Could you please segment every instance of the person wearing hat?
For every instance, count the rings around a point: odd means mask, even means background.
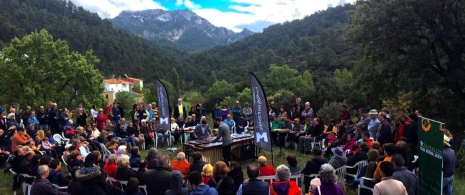
[[[375,140],[376,139],[376,135],[378,128],[380,124],[380,121],[378,119],[378,113],[376,109],[371,109],[373,110],[370,110],[368,114],[369,114],[370,122],[368,125],[367,129],[370,134],[371,135],[369,136]]]
[[[331,149],[332,153],[333,151],[334,156],[330,159],[329,164],[335,169],[339,168],[343,166],[347,163],[347,159],[346,155],[341,146],[339,146]]]
[[[328,163],[328,161],[322,156],[322,152],[319,148],[315,148],[311,151],[314,156],[311,160],[307,161],[307,162],[303,170],[302,169],[302,174],[306,175],[317,174],[318,174],[320,169],[323,164]],[[310,182],[312,178],[308,177],[304,177],[305,193],[307,193],[310,185]]]
[[[453,149],[451,147],[450,142],[449,144],[450,139],[448,136],[444,135],[444,139],[443,141],[444,145],[443,152],[443,193],[446,195],[450,195],[454,194],[453,190],[454,186],[454,171],[458,164],[458,162]]]
[[[70,138],[70,135],[75,134],[75,132],[73,128],[72,127],[72,123],[71,121],[67,121],[66,123],[65,132],[64,130],[64,135],[66,138]]]

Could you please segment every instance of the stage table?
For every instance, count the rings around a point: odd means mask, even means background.
[[[199,151],[202,155],[202,160],[209,163],[213,165],[215,162],[223,160],[222,149],[222,141],[211,143],[206,142],[210,140],[195,140],[194,141],[190,141],[184,144],[183,148],[186,154],[192,154],[189,152]],[[253,141],[253,135],[246,134],[242,135],[232,134],[233,142],[231,146],[231,154],[239,158],[241,154],[241,147],[245,145],[251,144]],[[211,140],[215,138],[210,138]]]

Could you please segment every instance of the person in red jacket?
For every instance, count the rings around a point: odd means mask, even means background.
[[[270,194],[273,195],[301,195],[302,193],[300,188],[295,181],[291,181],[290,179],[291,175],[290,169],[285,165],[281,165],[277,167],[277,173],[276,178],[277,176],[277,181],[273,182],[270,186]]]
[[[258,159],[258,161],[260,165],[259,172],[260,172],[259,176],[269,176],[276,175],[276,171],[272,165],[267,165],[267,161],[266,157],[262,156],[261,155]]]
[[[97,119],[96,117],[97,123],[97,129],[101,130],[100,131],[104,130],[104,129],[106,125],[107,119],[108,121],[107,115],[105,115],[102,108],[100,108],[98,114]]]

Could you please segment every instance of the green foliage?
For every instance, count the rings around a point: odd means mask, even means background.
[[[181,94],[180,82],[178,72],[177,74],[176,68],[173,68],[171,71],[171,82],[173,85],[175,89],[175,92],[176,96],[180,96]]]
[[[209,86],[212,86],[217,80],[216,74],[215,71],[211,71],[211,73],[209,79],[209,84],[208,82]]]
[[[122,105],[124,109],[124,110],[128,111],[132,110],[132,105],[136,103],[135,99],[132,97],[130,92],[124,91],[120,91],[118,92],[117,92],[115,96],[116,96],[116,101],[120,102]]]
[[[312,87],[308,85],[309,82],[305,80],[299,72],[295,69],[291,68],[287,65],[282,66],[270,65],[270,71],[263,80],[263,84],[268,96],[271,95],[278,94],[284,90],[295,91],[299,95],[304,93],[308,93]]]
[[[277,92],[271,95],[267,94],[268,98],[267,97],[268,101],[275,101],[276,105],[276,106],[280,107],[283,106],[287,109],[289,109],[294,103],[295,105],[295,97],[296,97],[293,91],[288,90],[284,89],[280,89],[282,90],[275,91]]]
[[[341,105],[345,104],[348,108],[350,111],[351,106],[346,104],[346,103],[335,102],[331,102],[325,101],[322,107],[318,110],[317,115],[318,116],[322,117],[326,122],[326,123],[330,123],[328,122],[332,119],[334,119],[337,123],[338,119],[340,108]]]
[[[153,92],[152,94],[152,90],[155,91],[156,91],[155,86],[152,84],[146,84],[140,93],[144,94],[144,103],[147,103],[158,102],[158,98]]]
[[[2,55],[0,59],[0,72],[2,72],[0,91],[3,100],[7,102],[34,106],[45,105],[47,101],[52,101],[56,102],[60,105],[68,107],[76,106],[79,101],[88,106],[92,104],[100,104],[104,101],[101,93],[103,89],[102,83],[104,78],[93,66],[98,63],[98,59],[89,51],[84,55],[74,52],[70,53],[67,42],[60,40],[54,41],[52,36],[45,29],[39,32],[35,32],[20,39],[15,38],[6,46],[1,51]]]
[[[201,104],[203,105],[206,101],[205,97],[203,97],[200,93],[196,93],[196,94],[192,96],[187,100],[193,104],[195,104],[195,105],[200,103]]]
[[[98,69],[105,75],[120,75],[124,74],[138,76],[142,77],[145,82],[152,82],[156,78],[168,78],[169,74],[164,74],[172,68],[177,66],[177,62],[173,58],[161,54],[159,50],[145,43],[145,40],[128,34],[128,33],[115,29],[108,20],[102,20],[96,13],[92,13],[82,8],[75,5],[70,1],[60,0],[10,0],[6,1],[0,1],[0,41],[7,43],[14,37],[22,37],[38,29],[45,29],[57,39],[66,40],[71,50],[84,54],[91,49],[101,62],[93,64]],[[152,73],[150,74],[140,74],[142,73]]]
[[[237,97],[235,99],[241,102],[242,106],[245,103],[249,103],[249,107],[252,103],[252,97],[251,93],[252,95],[251,89],[247,87],[248,88],[246,88],[241,92],[237,93]]]
[[[302,79],[306,82],[307,82],[310,92],[311,91],[315,90],[314,81],[313,82],[313,77],[309,71],[307,70],[305,70],[303,74]]]
[[[224,80],[223,80],[215,82],[208,90],[207,93],[207,98],[209,101],[209,103],[210,105],[216,103],[221,102],[225,97],[234,95],[235,90],[234,85]]]
[[[343,70],[337,69],[335,70],[334,75],[334,79],[339,87],[351,86],[352,85],[354,80],[353,77],[352,73],[350,72],[345,68]]]

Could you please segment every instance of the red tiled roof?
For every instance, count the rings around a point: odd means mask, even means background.
[[[130,82],[120,79],[108,79],[104,80],[105,83],[110,84],[132,84],[134,83]]]

